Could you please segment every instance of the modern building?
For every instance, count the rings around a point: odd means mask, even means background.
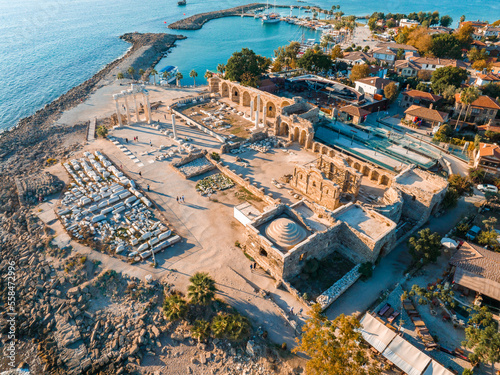
[[[469,107],[461,103],[460,99],[460,95],[458,92],[455,96],[455,111],[465,110],[469,109],[469,120],[478,124],[483,124],[487,123],[491,120],[495,119],[499,110],[500,110],[500,106],[498,102],[488,96],[482,95],[477,98]]]
[[[403,98],[399,105],[403,108],[408,108],[413,105],[417,105],[429,108],[431,108],[439,102],[442,98],[441,96],[435,95],[431,93],[418,90],[410,90],[402,93]]]
[[[341,120],[348,123],[352,123],[357,125],[363,123],[367,118],[370,112],[362,108],[357,107],[352,105],[348,105],[343,107],[339,109],[339,116]]]
[[[384,48],[378,48],[372,51],[373,55],[374,58],[383,63],[385,63],[389,65],[389,66],[393,66],[396,60],[396,53],[391,50],[392,49]]]
[[[480,295],[483,295],[500,302],[500,253],[494,252],[481,247],[472,243],[464,242],[452,257],[449,262],[454,268],[453,282],[461,287],[475,292]]]
[[[474,163],[474,167],[483,169],[487,174],[494,176],[500,176],[500,147],[495,144],[480,143],[479,149],[475,151]]]
[[[481,73],[476,75],[476,78],[474,82],[474,85],[479,87],[492,83],[500,84],[500,78],[494,74],[493,73],[489,73],[483,74],[485,73]]]
[[[441,125],[448,121],[449,117],[448,113],[438,111],[431,108],[424,107],[416,105],[411,105],[405,112],[406,117],[404,118],[408,121],[410,121],[416,124],[419,123],[422,125],[428,125],[432,127]]]
[[[355,89],[363,93],[366,93],[372,95],[378,94],[383,92],[383,90],[386,86],[394,81],[378,77],[368,77],[355,81]]]

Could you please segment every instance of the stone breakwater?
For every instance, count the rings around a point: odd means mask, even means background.
[[[203,25],[207,22],[211,20],[225,17],[238,16],[245,12],[254,11],[265,7],[265,4],[259,3],[252,3],[245,5],[236,7],[223,10],[216,11],[197,14],[175,22],[167,26],[171,29],[188,30],[196,30],[201,29]]]

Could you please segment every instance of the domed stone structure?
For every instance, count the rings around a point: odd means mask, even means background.
[[[265,230],[265,233],[268,238],[279,246],[287,249],[292,247],[307,237],[307,233],[305,229],[298,224],[292,220],[287,218],[277,218],[269,224]]]

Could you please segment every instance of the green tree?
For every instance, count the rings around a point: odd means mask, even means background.
[[[151,76],[152,74],[154,82],[153,84],[156,85],[156,77],[158,74],[158,72],[154,69],[152,69],[150,73]]]
[[[328,70],[331,68],[332,64],[331,58],[327,55],[326,55],[321,51],[316,52],[312,49],[308,49],[301,58],[297,60],[297,65],[302,68],[308,71],[320,72],[321,71]]]
[[[121,72],[120,71],[117,75],[117,79],[123,79],[124,78],[124,74]]]
[[[462,55],[462,49],[460,41],[452,34],[436,34],[432,39],[432,43],[430,51],[435,57],[442,58],[459,59]]]
[[[485,60],[489,58],[489,54],[487,52],[484,48],[480,50],[478,48],[474,47],[472,48],[471,48],[467,55],[470,61],[475,62],[479,60]]]
[[[492,247],[497,247],[499,244],[497,239],[499,235],[495,230],[491,229],[492,230],[482,230],[479,234],[477,238],[477,240],[480,245]]]
[[[166,317],[171,321],[182,319],[186,316],[187,312],[187,306],[186,302],[183,298],[178,295],[174,295],[166,296],[163,305],[163,310]]]
[[[390,82],[384,89],[384,94],[385,96],[391,103],[395,101],[399,94],[399,90],[397,86],[394,82]]]
[[[330,56],[333,61],[337,60],[335,59],[343,58],[344,56],[343,52],[340,46],[340,45],[337,44],[331,51],[331,52]]]
[[[448,27],[452,24],[453,20],[450,16],[446,15],[445,15],[441,17],[440,21],[440,25],[444,27]]]
[[[258,79],[268,69],[271,64],[271,60],[265,57],[255,54],[255,52],[247,48],[243,48],[240,52],[235,52],[229,59],[226,65],[226,69],[225,78],[230,79],[228,80],[241,82],[241,77],[247,72]]]
[[[467,79],[467,71],[458,67],[450,66],[440,68],[436,69],[432,74],[431,79],[431,84],[432,90],[436,93],[440,93],[444,91],[449,85],[453,85],[456,88],[460,87],[462,82]]]
[[[205,72],[204,78],[207,80],[213,76],[213,73],[208,70]]]
[[[451,207],[455,207],[457,203],[460,196],[457,191],[457,190],[451,187],[446,191],[446,192],[441,203],[442,207],[446,209]]]
[[[481,307],[476,306],[473,313],[468,322],[468,326],[465,330],[466,340],[461,344],[474,352],[469,355],[469,359],[474,363],[478,361],[485,363],[498,363],[500,360],[500,332],[498,332],[498,322],[494,319],[492,315],[485,306]]]
[[[197,75],[198,77],[198,73],[193,69],[189,74],[190,77],[193,78],[193,86],[196,87],[196,80],[195,82]]]
[[[469,86],[460,92],[459,98],[460,104],[461,102],[460,108],[460,112],[457,121],[457,126],[458,126],[461,114],[464,107],[466,107],[466,110],[464,120],[466,120],[468,116],[468,112],[472,103],[476,100],[477,100],[480,95],[480,94],[479,90],[475,87],[473,86]]]
[[[472,195],[473,191],[473,185],[471,181],[470,181],[468,177],[462,177],[461,175],[457,174],[453,174],[448,177],[449,187],[450,187],[455,189],[459,195],[463,195],[465,194]]]
[[[368,65],[366,64],[360,64],[358,65],[354,65],[351,70],[351,73],[349,77],[352,82],[354,82],[360,79],[368,77],[370,73],[370,69]]]
[[[424,264],[431,262],[435,262],[441,253],[441,242],[440,244],[441,236],[437,233],[432,233],[428,227],[418,232],[418,237],[412,236],[409,240],[409,251],[413,258],[415,262],[419,261],[423,261]]]
[[[226,70],[226,65],[221,63],[220,62],[217,66],[217,73],[218,71],[221,75],[225,75],[224,74]]]
[[[178,87],[180,83],[180,79],[181,80],[184,78],[181,72],[178,71],[176,74],[176,84]]]
[[[214,336],[218,338],[228,338],[236,341],[241,340],[247,336],[250,330],[250,325],[248,319],[240,314],[235,313],[231,314],[227,313],[220,313],[214,317],[211,323],[210,328]]]
[[[131,78],[133,79],[134,78],[135,70],[132,66],[130,66],[127,71],[130,77]]]
[[[378,374],[380,371],[370,364],[367,353],[361,345],[362,338],[360,331],[361,326],[359,321],[353,316],[345,316],[343,313],[332,321],[328,320],[321,312],[321,307],[316,303],[312,308],[310,314],[311,318],[307,320],[302,329],[303,333],[301,339],[297,339],[298,346],[291,351],[295,353],[300,352],[304,353],[310,358],[306,364],[306,372],[313,375],[332,374],[360,374],[358,375]]]
[[[460,23],[463,23],[465,21],[466,17],[467,16],[463,15],[460,17]]]
[[[500,97],[500,84],[499,84],[490,83],[485,85],[481,88],[483,95],[489,96],[491,98],[496,99]]]
[[[473,41],[473,37],[472,36],[475,30],[473,26],[468,23],[464,25],[456,32],[456,35],[457,39],[462,43],[463,48],[468,48]]]
[[[484,170],[480,168],[472,168],[470,169],[469,170],[469,177],[472,182],[476,184],[478,184],[482,183],[484,179],[486,174]]]
[[[164,79],[168,81],[171,78],[172,74],[171,72],[164,71],[162,76],[163,76]]]
[[[215,282],[208,273],[201,272],[197,272],[189,279],[190,283],[188,287],[188,295],[191,303],[203,305],[208,305],[213,299],[215,295],[216,290]]]
[[[142,69],[139,69],[139,76],[142,77],[143,76],[145,72],[144,69],[140,68]]]

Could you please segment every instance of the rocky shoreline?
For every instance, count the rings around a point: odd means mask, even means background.
[[[186,30],[196,30],[201,29],[204,24],[209,21],[215,19],[226,17],[236,16],[240,16],[243,12],[253,11],[257,9],[265,7],[266,4],[258,3],[246,4],[248,5],[239,6],[223,10],[216,11],[197,14],[175,22],[167,26],[171,29]]]

